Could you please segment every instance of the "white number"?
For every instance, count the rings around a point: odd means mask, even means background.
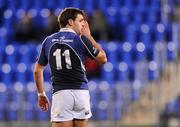
[[[72,69],[71,63],[70,54],[69,50],[65,50],[64,53],[65,57],[66,67],[68,69]]]
[[[56,62],[57,70],[61,70],[62,69],[61,56],[61,51],[62,50],[58,49],[53,53],[53,56],[57,57],[56,58]]]
[[[61,49],[56,49],[56,50],[53,54],[53,56],[57,57],[56,58],[56,62],[57,70],[61,70],[62,69],[62,65],[61,58],[63,55],[65,58],[66,68],[68,69],[72,69],[70,55],[70,51],[69,50],[65,50],[64,53],[63,52],[61,57]]]

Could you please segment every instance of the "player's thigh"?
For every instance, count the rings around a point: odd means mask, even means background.
[[[74,119],[82,119],[80,120],[85,119],[89,119],[92,115],[90,107],[90,98],[89,91],[85,90],[74,90],[73,92],[75,100],[74,111],[73,113]]]
[[[52,127],[73,127],[73,121],[64,121],[62,122],[52,122]]]
[[[87,127],[88,123],[88,120],[86,119],[74,119],[73,122],[73,127]]]
[[[73,120],[73,109],[72,111],[74,104],[74,100],[70,90],[63,90],[61,91],[60,91],[56,93],[52,96],[52,100],[51,113],[51,122],[58,122],[69,121]]]

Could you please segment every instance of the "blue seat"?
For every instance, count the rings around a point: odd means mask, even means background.
[[[36,118],[36,116],[34,106],[35,105],[31,102],[29,102],[25,101],[24,105],[25,104],[23,111],[24,109],[24,119],[30,121],[38,120]]]
[[[28,102],[30,102],[34,104],[37,103],[37,94],[36,87],[33,82],[32,80],[31,82],[27,82],[27,84],[25,86],[26,95],[25,96],[25,100]]]
[[[94,10],[93,3],[94,5],[94,1],[90,0],[87,0],[84,4],[83,9],[86,9],[87,14],[92,14]]]
[[[115,76],[114,73],[115,69],[113,68],[115,68],[113,64],[114,63],[108,62],[104,65],[103,66],[103,67],[101,71],[102,78],[101,76],[102,79],[107,81],[111,84],[113,84]]]
[[[125,39],[126,41],[131,43],[132,47],[133,46],[137,39],[136,37],[136,33],[137,29],[135,25],[136,24],[129,24],[126,29],[125,34]]]
[[[30,57],[31,51],[28,47],[27,45],[17,45],[17,58],[18,56],[17,60],[18,58],[18,63],[25,63],[27,66],[30,62],[31,57],[30,59]]]
[[[119,106],[120,105],[115,103],[113,107],[113,120],[117,121],[121,119],[122,118],[122,114],[121,107]]]
[[[62,8],[62,9],[68,6],[67,2],[68,4],[68,1],[66,0],[58,0],[55,2],[59,3],[57,5],[58,8]]]
[[[98,0],[96,4],[99,4],[97,5],[98,9],[99,9],[103,12],[106,12],[107,6],[107,1],[101,0],[99,0],[99,2]]]
[[[81,6],[82,0],[76,0],[72,2],[72,6],[77,8],[81,8]]]
[[[106,45],[107,49],[107,53],[106,51],[107,55],[108,62],[109,60],[113,65],[114,68],[117,64],[117,61],[118,57],[117,59],[118,54],[117,56],[116,54],[119,49],[119,46],[118,42],[110,42]]]
[[[167,58],[169,62],[174,61],[176,57],[175,50],[175,46],[174,42],[168,42],[167,47]]]
[[[35,0],[34,3],[33,7],[38,11],[42,8],[41,4],[42,6],[41,2],[43,1],[39,0],[37,1]]]
[[[118,22],[116,21],[117,19],[116,20],[117,16],[118,13],[115,7],[109,7],[106,9],[105,16],[105,17],[109,17],[107,18],[106,19],[108,24],[113,28],[118,27],[114,25]],[[113,30],[113,29],[112,28],[112,30]],[[116,32],[117,32],[117,31],[116,30]]]
[[[116,67],[116,72],[117,76],[116,74],[116,80],[122,82],[126,81],[127,79],[128,81],[128,74],[129,74],[128,70],[128,66],[129,66],[126,62],[122,61],[120,61],[118,65]]]
[[[125,6],[130,9],[133,9],[133,5],[132,2],[133,4],[132,0],[125,0],[127,1],[123,1],[125,2]]]
[[[106,80],[110,83],[112,83],[114,79],[114,72],[113,74],[114,70],[114,66],[113,64],[117,63],[115,62],[116,60],[116,56],[113,55],[113,51],[114,53],[117,48],[115,44],[113,43],[109,44],[109,50],[107,44],[108,43],[106,43],[103,41],[100,42],[100,43],[102,47],[105,51],[107,54],[107,58],[112,60],[113,61],[108,60],[110,61],[108,62],[104,65],[103,66],[101,69],[101,78]],[[111,57],[112,55],[112,59]],[[113,62],[115,63],[112,63]]]
[[[5,119],[5,109],[0,108],[0,121],[5,121],[6,117]]]
[[[97,96],[98,102],[96,104],[97,106],[95,107],[97,112],[97,119],[100,120],[107,120],[109,117],[108,112],[111,92],[110,84],[106,81],[101,81],[99,84],[97,91]]]
[[[100,101],[98,103],[97,110],[97,114],[96,114],[97,116],[97,120],[108,120],[109,119],[108,108],[108,102],[106,101]]]
[[[173,38],[172,32],[173,34],[172,29],[172,24],[168,23],[165,23],[164,26],[165,26],[166,40],[169,42],[173,40],[172,38]],[[176,25],[177,27],[179,26],[177,25]]]
[[[10,74],[12,73],[7,73],[1,72],[2,74],[2,79],[1,79],[3,83],[5,83],[7,85],[12,85],[12,83],[13,83],[11,79],[11,75]]]
[[[5,6],[7,1],[1,0],[0,1],[1,5],[0,3],[0,8],[4,7]]]
[[[129,68],[129,80],[132,81],[135,79],[135,76],[134,63],[132,62],[128,64],[130,65]]]
[[[147,12],[147,15],[149,15],[146,21],[153,23],[159,23],[160,22],[160,18],[158,17],[160,17],[157,12],[155,12],[152,8],[152,10]]]
[[[33,70],[31,68],[32,65],[29,65],[29,66],[26,72],[25,71],[25,76],[26,82],[30,82],[34,81],[33,72]]]
[[[21,83],[25,84],[27,80],[26,81],[25,73],[24,72],[20,72],[16,71],[16,80],[17,82],[21,82]]]
[[[19,0],[21,1],[17,4],[19,5],[18,9],[23,9],[27,11],[29,9],[33,7],[31,6],[32,4],[30,4],[24,0]],[[32,3],[35,1],[32,0],[32,1]]]
[[[150,7],[154,8],[155,9],[160,9],[161,7],[160,8],[161,4],[161,1],[151,0],[150,3]]]
[[[151,42],[151,37],[149,32],[149,28],[150,29],[148,25],[144,25],[143,29],[144,27],[144,31],[146,31],[146,33],[145,33],[141,31],[140,36],[140,41],[143,42],[144,46],[145,44],[146,49],[152,49],[153,47],[152,40]]]
[[[37,49],[38,47],[41,48],[40,45],[35,45],[35,42],[32,42],[27,45],[29,49],[29,51],[30,51],[28,55],[29,55],[29,60],[30,64],[33,63],[35,63],[36,59],[38,55],[38,51],[39,53],[40,49],[39,50]]]
[[[12,12],[15,12],[17,8],[16,2],[12,0],[10,0],[9,4],[8,2],[8,7],[14,11]]]
[[[109,0],[111,1],[108,1],[112,3],[110,5],[114,7],[119,8],[120,4],[120,1],[118,0]],[[109,5],[109,4],[108,3],[108,5]]]
[[[8,88],[4,83],[0,83],[0,101],[4,103],[0,105],[0,121],[5,121],[6,119],[5,115],[6,113],[6,107],[8,104]]]
[[[17,121],[18,119],[18,112],[19,106],[17,102],[10,102],[8,105],[7,110],[6,108],[7,114],[7,120],[10,121]]]
[[[133,46],[132,45],[131,43],[127,42],[125,42],[122,47],[123,47],[122,50],[124,50],[120,53],[122,53],[121,57],[122,55],[122,61],[124,61],[128,63],[128,64],[132,62],[132,54],[131,56]]]
[[[121,26],[122,30],[123,28],[126,28],[129,23],[129,18],[127,18],[127,16],[123,14],[122,13],[124,10],[121,10],[121,11],[117,12],[117,15],[116,18],[117,18],[117,22],[118,22],[118,24]],[[119,26],[114,26],[115,28]],[[129,16],[130,14],[128,14]],[[124,31],[122,33],[124,33]],[[129,12],[129,13],[131,13]],[[115,20],[116,20],[116,19]],[[115,25],[115,24],[114,24]],[[117,32],[117,31],[116,31]]]
[[[111,93],[111,88],[110,90],[111,85],[112,84],[110,84],[105,80],[103,81],[101,81],[98,86],[97,92],[97,96],[99,100],[102,100],[109,101]]]
[[[165,39],[165,34],[164,33],[156,32],[155,33],[155,40],[158,41],[163,41],[164,37]]]
[[[146,59],[147,55],[146,53],[147,53],[146,49],[147,50],[144,43],[142,42],[138,42],[136,45],[136,47],[134,47],[133,54],[132,53],[133,59],[136,63],[136,61],[141,61]]]
[[[137,25],[138,26],[144,22],[143,12],[139,12],[141,11],[137,12],[134,16],[134,14],[132,14],[133,18],[133,24]]]
[[[12,70],[14,71],[13,72],[14,74],[12,78],[13,78],[15,82],[20,82],[24,84],[27,82],[26,75],[26,73],[28,66],[25,65],[27,64],[21,63],[17,63],[17,68]],[[29,76],[31,76],[30,74]]]
[[[37,102],[37,92],[32,90],[33,91],[29,91],[28,89],[26,96],[26,101],[30,102],[34,104],[38,103]]]
[[[55,3],[58,1],[54,2],[46,0],[44,3],[47,3],[43,5],[43,8],[47,8],[52,10],[56,8],[56,5],[54,5],[59,3]]]
[[[5,36],[5,33],[4,33],[4,36],[2,38],[0,37],[0,43],[1,43],[1,47],[0,48],[1,50],[0,51],[1,54],[4,53],[4,50],[6,45],[6,36]],[[3,28],[4,30],[0,30],[1,33],[5,32],[6,31],[6,28]],[[5,30],[5,31],[4,30]]]
[[[132,85],[131,90],[131,100],[133,101],[137,101],[140,97],[140,91],[142,87],[142,84],[140,80],[139,79],[135,79],[135,80],[131,82],[131,87]]]
[[[90,96],[91,106],[94,110],[97,104],[98,99],[96,98],[98,97],[97,94],[97,89],[99,81],[97,80],[92,80],[88,82],[88,83],[90,94]]]
[[[141,0],[136,1],[138,2],[137,5],[143,7],[143,6],[147,6],[147,1]]]
[[[148,67],[149,65],[148,70],[148,79],[151,81],[156,80],[158,78],[159,74],[157,66],[159,66],[156,64],[158,63],[154,61],[150,61]]]
[[[22,96],[25,94],[23,94],[24,88],[23,84],[20,82],[14,82],[14,83],[11,90],[10,91],[9,99],[11,103],[12,101],[12,103],[15,102],[17,103],[17,107],[18,105],[19,107],[22,100]]]
[[[37,120],[40,121],[49,121],[50,119],[50,110],[49,110],[46,112],[42,112],[37,106],[37,104],[35,110]]]
[[[3,104],[6,104],[8,101],[8,95],[7,97],[8,92],[8,88],[5,83],[2,83],[1,81],[0,86],[0,99],[2,103],[3,101]],[[0,107],[4,107],[6,105],[0,105]]]
[[[7,45],[5,48],[5,55],[4,53],[5,57],[5,61],[3,62],[9,63],[7,64],[11,64],[10,65],[13,69],[16,62],[16,47],[13,45]]]

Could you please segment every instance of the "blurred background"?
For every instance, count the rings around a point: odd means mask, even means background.
[[[34,65],[40,45],[45,37],[59,30],[57,17],[62,9],[66,7],[76,7],[84,10],[87,14],[93,36],[101,45],[107,54],[108,61],[105,65],[101,67],[91,60],[87,59],[85,64],[87,69],[87,73],[89,81],[88,85],[90,90],[93,116],[90,121],[89,127],[121,127],[134,126],[138,127],[142,126],[157,127],[180,127],[180,31],[180,0],[88,0],[0,0],[0,127],[50,127],[49,118],[49,112],[43,112],[38,109],[37,104],[37,94],[33,78],[33,71]],[[45,86],[47,95],[51,100],[51,84],[49,67],[47,67],[44,74],[45,78]]]

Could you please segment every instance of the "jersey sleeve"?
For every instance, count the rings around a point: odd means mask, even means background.
[[[46,66],[48,62],[48,60],[45,54],[45,46],[46,38],[43,42],[40,50],[37,58],[37,63],[42,64],[40,65]]]
[[[93,46],[89,39],[88,38],[84,36],[80,36],[81,42],[82,40],[83,45],[84,49],[83,47],[86,56],[87,56],[92,59],[95,59],[99,52],[99,50]]]

